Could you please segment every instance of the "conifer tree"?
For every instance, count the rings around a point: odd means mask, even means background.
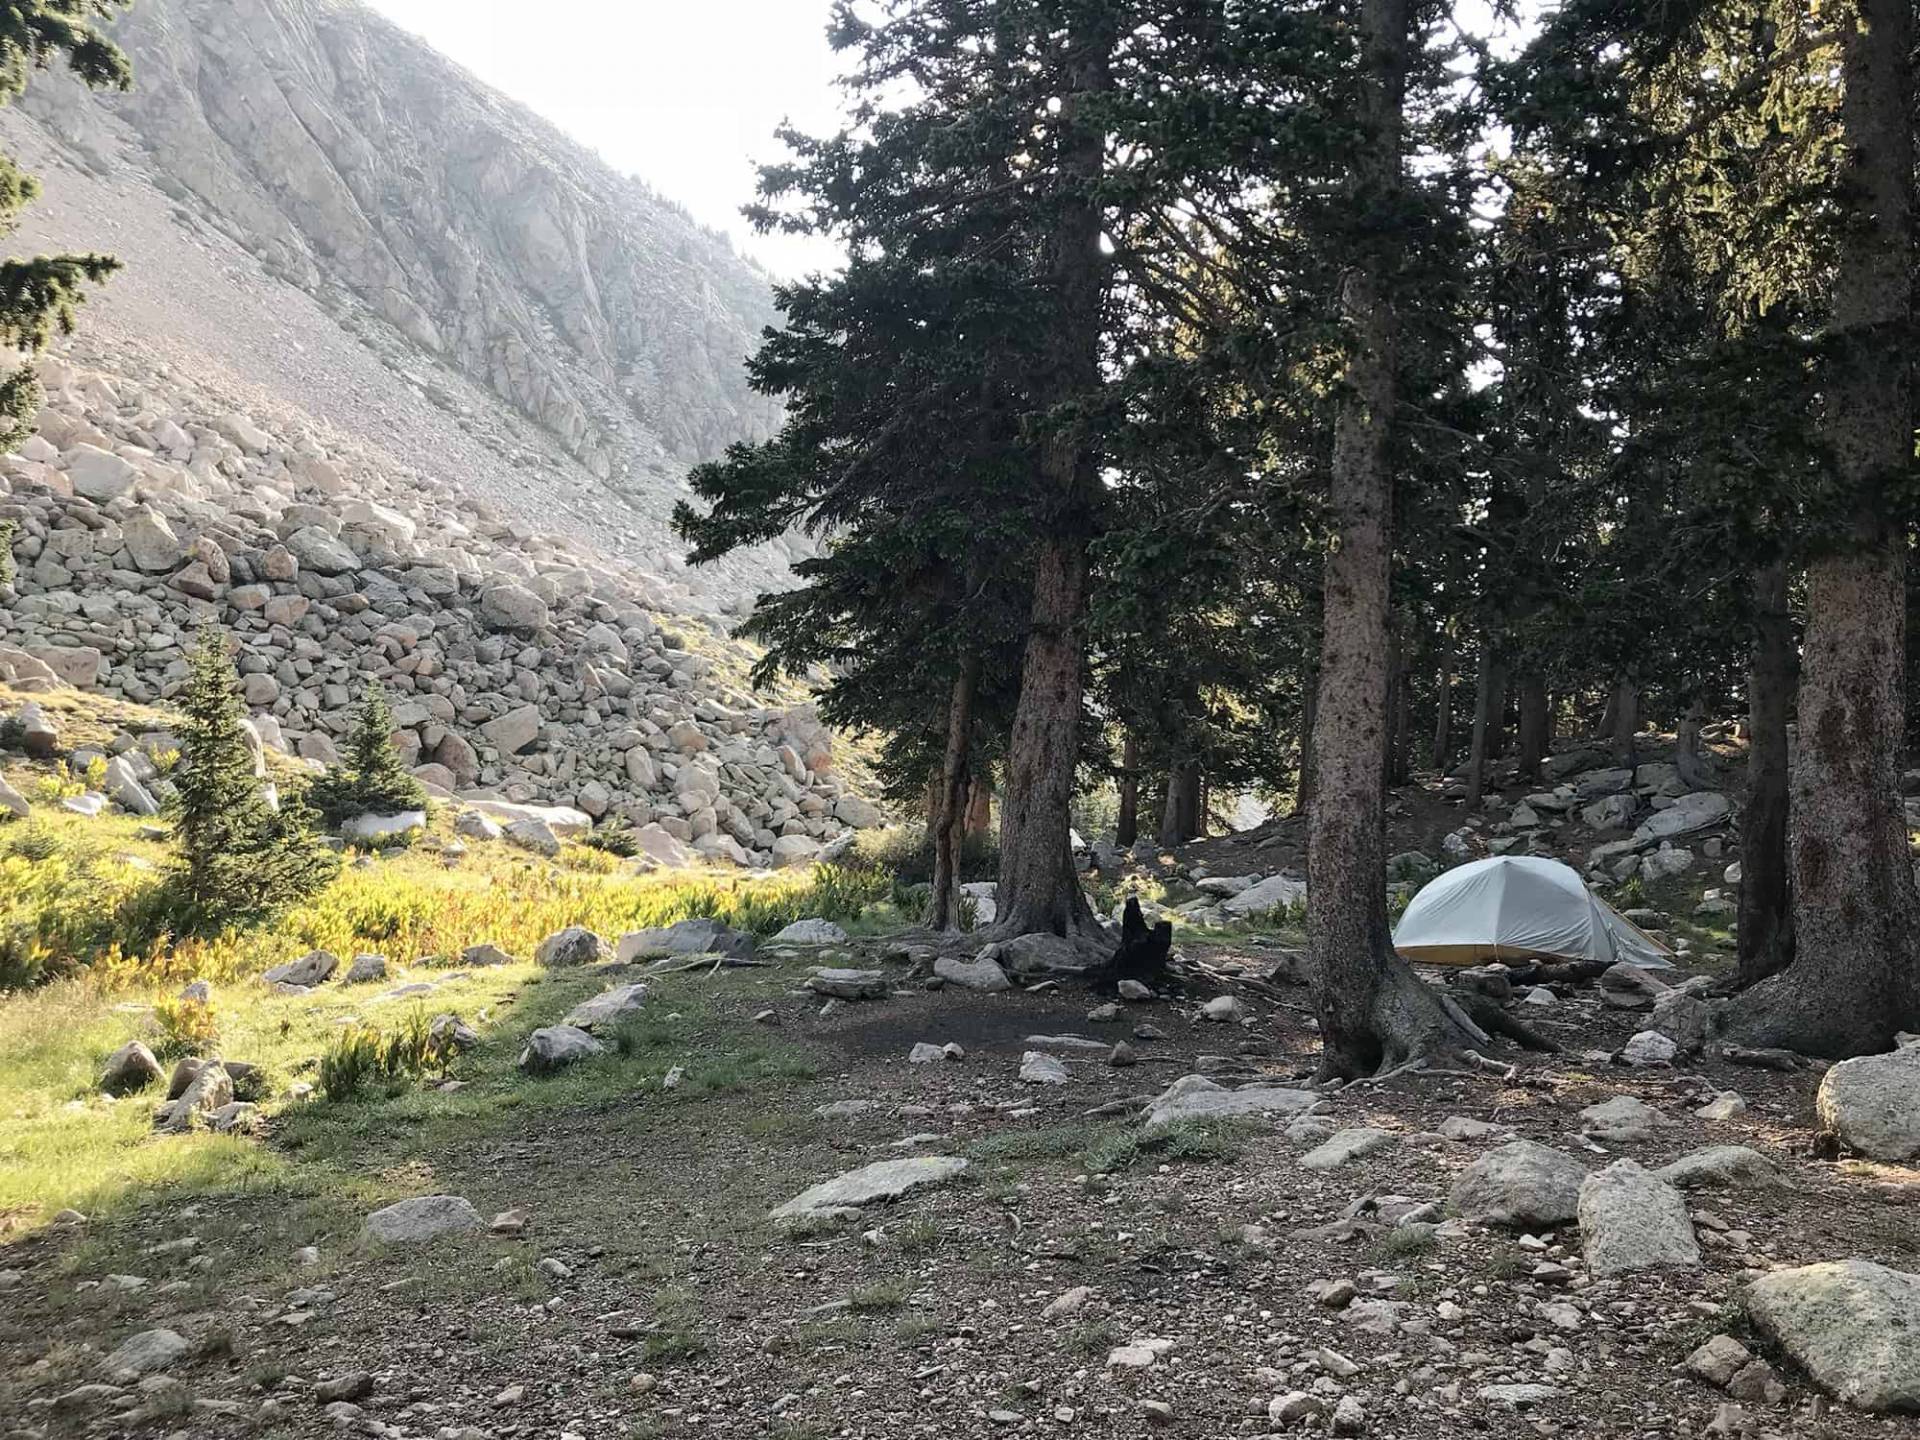
[[[71,72],[90,87],[126,90],[131,85],[131,69],[123,53],[96,27],[126,7],[130,0],[0,0],[0,106],[24,94],[32,73],[63,57]],[[19,350],[40,350],[57,332],[70,333],[87,285],[101,283],[119,268],[117,260],[102,254],[66,254],[0,260],[0,342]],[[0,380],[0,444],[11,445],[27,433],[40,402],[40,387],[30,366],[21,366]],[[39,196],[39,184],[10,157],[0,154],[0,235],[12,230],[21,211]]]
[[[322,845],[310,825],[311,813],[296,794],[274,807],[263,790],[245,730],[238,677],[224,632],[212,628],[203,633],[190,658],[190,676],[180,699],[182,756],[173,778],[177,794],[171,811],[180,851],[177,878],[185,903],[187,929],[208,929],[264,918],[319,891],[338,873],[338,857]]]
[[[384,688],[376,680],[365,687],[347,742],[346,753],[340,763],[310,786],[306,798],[332,827],[362,815],[391,815],[424,808],[427,794],[419,780],[405,769],[392,743],[393,721]]]

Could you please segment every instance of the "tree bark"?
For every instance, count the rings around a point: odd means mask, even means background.
[[[1622,677],[1617,682],[1608,706],[1608,723],[1602,730],[1612,741],[1612,757],[1616,767],[1632,769],[1637,765],[1636,739],[1639,727],[1640,688],[1631,677]]]
[[[1452,699],[1454,655],[1452,634],[1443,628],[1440,640],[1441,651],[1436,682],[1437,714],[1433,740],[1432,759],[1433,768],[1444,776],[1451,762]]]
[[[1740,825],[1742,848],[1738,919],[1736,985],[1743,989],[1786,968],[1793,955],[1790,872],[1788,863],[1789,781],[1788,719],[1793,701],[1796,663],[1788,602],[1788,572],[1784,561],[1757,570],[1754,579],[1755,632],[1749,661],[1747,790]]]
[[[1798,707],[1798,747],[1791,780],[1791,874],[1794,959],[1786,969],[1735,995],[1725,1015],[1727,1035],[1740,1044],[1782,1047],[1835,1058],[1888,1049],[1894,1033],[1920,1018],[1915,925],[1920,920],[1897,781],[1905,727],[1905,523],[1895,501],[1912,469],[1914,417],[1910,352],[1913,173],[1910,61],[1913,23],[1909,0],[1860,0],[1842,44],[1842,123],[1851,214],[1841,233],[1831,299],[1823,435],[1853,515],[1849,535],[1811,561]]]
[[[1694,790],[1718,788],[1719,779],[1704,748],[1701,732],[1706,719],[1707,708],[1704,696],[1695,693],[1684,713],[1676,735],[1675,764],[1677,777]]]
[[[1167,791],[1159,833],[1159,843],[1164,849],[1197,838],[1200,828],[1201,800],[1203,777],[1198,761],[1183,759],[1176,762],[1169,771]]]
[[[994,786],[991,774],[976,771],[970,780],[964,835],[985,835],[992,829],[992,806]]]
[[[1405,1058],[1484,1042],[1485,1036],[1414,974],[1392,949],[1385,900],[1382,756],[1386,711],[1392,491],[1390,444],[1396,396],[1397,329],[1384,239],[1363,245],[1343,280],[1342,303],[1351,349],[1336,412],[1329,501],[1334,538],[1325,566],[1323,632],[1313,742],[1317,777],[1309,824],[1308,930],[1320,964],[1316,988],[1325,1075],[1352,1077],[1390,1067]],[[1411,0],[1363,0],[1361,20],[1367,70],[1359,118],[1367,139],[1353,178],[1357,200],[1392,214],[1402,183],[1405,84],[1411,44]]]
[[[1545,676],[1530,671],[1519,680],[1519,737],[1518,766],[1520,777],[1525,781],[1537,783],[1541,780],[1542,765],[1551,747],[1552,739],[1552,714]]]
[[[1138,838],[1139,790],[1139,745],[1135,735],[1128,730],[1123,741],[1121,771],[1118,781],[1118,807],[1116,823],[1116,844],[1122,851],[1132,846]]]
[[[1499,753],[1498,737],[1502,724],[1505,696],[1505,667],[1496,654],[1492,634],[1483,631],[1477,672],[1476,703],[1472,732],[1467,785],[1466,809],[1470,812],[1477,811],[1483,799],[1490,760]]]
[[[1316,762],[1315,739],[1318,706],[1319,674],[1317,667],[1310,669],[1305,679],[1302,696],[1302,716],[1299,746],[1299,767],[1296,779],[1295,813],[1310,813],[1314,799],[1316,786]]]
[[[978,654],[965,655],[952,687],[947,726],[947,738],[938,793],[939,802],[933,828],[934,862],[931,893],[925,923],[929,929],[946,930],[956,926],[961,848],[966,826],[973,704],[981,665]]]
[[[1044,535],[1036,550],[1031,621],[1006,771],[996,934],[1005,938],[1038,931],[1064,935],[1094,931],[1095,923],[1071,861],[1070,814],[1081,722],[1091,513],[1098,486],[1098,457],[1082,422],[1059,414],[1098,393],[1101,385],[1100,340],[1108,264],[1102,253],[1103,212],[1097,192],[1105,164],[1104,124],[1086,106],[1111,87],[1111,19],[1099,18],[1066,36],[1065,81],[1057,115],[1058,196],[1045,258],[1058,317],[1043,394],[1055,426],[1042,443],[1040,462]]]
[[[1392,627],[1392,643],[1389,671],[1388,716],[1385,753],[1383,757],[1385,783],[1389,788],[1406,783],[1408,776],[1408,743],[1411,725],[1409,671],[1406,659],[1402,624],[1397,620]]]
[[[1083,680],[1082,622],[1086,607],[1087,552],[1084,540],[1043,545],[1036,562],[1033,613],[1005,776],[996,933],[1009,936],[1040,932],[1064,935],[1088,928],[1093,918],[1073,866],[1070,847],[1070,809],[1075,775]]]

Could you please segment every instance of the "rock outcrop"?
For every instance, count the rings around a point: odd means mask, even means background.
[[[303,432],[280,436],[153,376],[135,382],[44,358],[39,366],[47,396],[36,433],[0,461],[0,518],[15,521],[16,597],[0,610],[0,645],[73,684],[140,703],[163,703],[181,689],[197,630],[216,623],[238,638],[243,691],[264,745],[308,761],[334,762],[363,685],[378,679],[390,694],[401,755],[433,787],[484,806],[505,826],[532,819],[563,838],[613,816],[654,837],[645,850],[771,864],[782,840],[818,845],[843,833],[852,793],[832,771],[832,742],[809,704],[777,704],[746,689],[744,647],[708,633],[698,646],[637,576],[580,547],[535,535],[441,482],[384,474]],[[73,478],[89,446],[126,463],[136,479],[106,501],[88,498]],[[151,814],[157,802],[130,772],[108,790],[124,808]],[[164,555],[148,541],[163,530],[170,538]]]

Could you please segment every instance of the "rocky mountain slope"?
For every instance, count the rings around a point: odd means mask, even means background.
[[[666,523],[690,462],[769,428],[774,412],[746,389],[740,363],[772,313],[768,280],[684,214],[349,0],[144,0],[115,31],[137,68],[134,94],[99,98],[52,74],[0,119],[0,144],[44,177],[46,193],[13,243],[18,249],[109,249],[127,267],[87,305],[81,331],[40,363],[48,397],[34,436],[0,460],[0,519],[15,523],[16,587],[0,591],[0,678],[65,681],[150,703],[177,691],[196,629],[215,621],[239,638],[247,699],[266,741],[325,763],[366,680],[381,679],[394,698],[401,746],[441,790],[633,820],[673,859],[681,845],[748,864],[805,859],[848,826],[880,818],[832,769],[831,741],[800,694],[752,694],[745,650],[724,632],[757,591],[782,584],[806,541],[780,542],[693,573]]]
[[[548,816],[560,828],[611,815],[659,829],[658,858],[679,859],[677,845],[740,863],[806,860],[847,827],[881,818],[833,774],[831,741],[806,703],[781,704],[742,689],[747,656],[737,641],[668,626],[643,574],[609,565],[583,548],[504,519],[490,506],[431,476],[386,469],[350,442],[298,428],[275,431],[171,373],[137,383],[46,358],[39,363],[47,398],[36,433],[0,461],[0,520],[13,522],[16,584],[0,591],[0,678],[32,685],[62,682],[147,703],[172,695],[183,683],[196,630],[217,623],[238,638],[245,697],[267,744],[325,764],[367,680],[380,680],[395,699],[396,741],[420,775],[447,794],[545,803],[584,813]]]
[[[47,198],[29,213],[18,247],[110,249],[129,267],[89,308],[82,359],[132,376],[165,364],[233,381],[252,410],[283,404],[496,504],[515,518],[589,542],[658,574],[683,610],[736,607],[755,589],[778,581],[792,555],[780,545],[689,576],[665,524],[689,463],[771,428],[776,410],[747,389],[741,363],[772,314],[769,280],[683,213],[384,20],[349,0],[145,0],[115,30],[137,70],[133,94],[96,97],[59,75],[41,76],[22,106],[0,114],[0,141],[44,177]]]

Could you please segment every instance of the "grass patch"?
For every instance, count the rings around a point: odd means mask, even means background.
[[[897,1310],[905,1305],[913,1290],[913,1282],[903,1275],[875,1281],[855,1289],[849,1296],[850,1308],[857,1313]]]
[[[1436,1250],[1439,1244],[1432,1226],[1417,1224],[1397,1227],[1388,1231],[1371,1249],[1376,1259],[1391,1260],[1426,1254]]]
[[[1009,1131],[980,1139],[967,1146],[966,1155],[976,1163],[991,1165],[1064,1159],[1076,1156],[1113,1137],[1110,1127],[1100,1127],[1089,1124],[1067,1124],[1036,1129]]]
[[[1070,1353],[1083,1357],[1102,1356],[1119,1343],[1119,1332],[1113,1322],[1104,1319],[1084,1323],[1068,1330],[1063,1337],[1063,1344]]]
[[[1240,1120],[1184,1120],[1150,1131],[1130,1129],[1114,1133],[1095,1143],[1085,1154],[1088,1172],[1098,1175],[1112,1174],[1143,1164],[1229,1164],[1239,1159],[1259,1126]]]

